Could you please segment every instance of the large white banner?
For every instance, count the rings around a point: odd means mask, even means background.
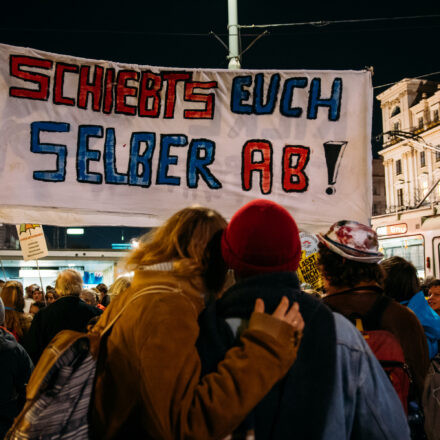
[[[370,139],[372,108],[371,74],[367,71],[279,71],[182,69],[132,65],[70,57],[0,44],[0,221],[11,223],[32,223],[62,225],[116,225],[139,226],[157,225],[177,210],[194,203],[214,208],[228,218],[245,203],[256,198],[268,198],[281,204],[289,210],[303,230],[322,231],[339,219],[351,219],[368,223],[371,209],[371,150]]]

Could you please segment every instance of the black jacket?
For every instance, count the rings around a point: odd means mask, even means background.
[[[328,406],[333,390],[335,373],[336,351],[336,340],[334,319],[332,313],[323,303],[300,290],[298,278],[291,272],[257,275],[240,281],[225,293],[221,299],[207,307],[200,317],[200,334],[198,344],[199,353],[202,361],[202,370],[204,374],[215,371],[217,365],[233,342],[232,335],[224,320],[233,317],[248,319],[252,313],[256,299],[261,297],[264,301],[266,313],[272,313],[283,296],[287,296],[289,300],[298,302],[305,324],[304,334],[297,359],[284,379],[278,383],[255,409],[248,419],[255,429],[256,439],[319,439],[325,426]]]
[[[68,329],[83,332],[87,330],[87,325],[92,317],[102,314],[101,310],[95,307],[89,305],[76,296],[67,296],[59,298],[56,302],[41,310],[35,315],[30,328],[24,340],[23,345],[33,361],[35,365],[46,347],[55,335],[62,330]]]
[[[26,385],[31,374],[33,367],[32,362],[28,355],[21,345],[17,342],[14,336],[5,329],[0,327],[0,438],[3,438],[12,423],[14,419],[22,408],[25,402]]]

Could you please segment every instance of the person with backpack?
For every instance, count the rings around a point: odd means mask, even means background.
[[[347,221],[343,220],[334,224],[326,234],[319,234],[319,263],[324,282],[326,293],[324,301],[330,308],[355,322],[355,318],[363,318],[364,330],[384,330],[390,332],[396,338],[402,349],[405,360],[412,378],[412,385],[410,391],[411,398],[414,394],[420,401],[429,364],[428,349],[424,333],[419,321],[412,311],[393,300],[385,296],[382,286],[383,280],[383,271],[378,262],[384,257],[378,250],[378,241],[376,232],[369,227],[354,221]]]
[[[94,437],[102,440],[151,438],[168,440],[177,439],[221,439],[234,429],[273,386],[279,380],[284,376],[296,358],[304,324],[297,305],[290,307],[287,299],[283,298],[271,315],[264,313],[265,307],[261,300],[257,300],[246,332],[242,333],[241,346],[228,351],[224,360],[219,364],[217,372],[200,377],[200,360],[195,345],[199,331],[197,319],[209,295],[221,291],[227,273],[217,266],[210,244],[213,237],[226,227],[226,222],[215,210],[199,207],[190,207],[177,212],[138,246],[128,257],[126,269],[135,271],[130,288],[114,297],[93,330],[99,332],[110,325],[111,331],[101,341],[91,413],[91,425]]]
[[[298,302],[305,324],[304,333],[297,359],[288,372],[252,411],[240,429],[242,435],[253,429],[256,439],[340,440],[357,439],[374,440],[409,439],[409,431],[401,405],[381,367],[368,348],[365,341],[350,322],[324,305],[319,299],[301,291],[296,271],[301,257],[301,243],[296,222],[287,210],[272,201],[257,199],[245,205],[235,213],[218,243],[226,266],[233,270],[237,281],[218,300],[211,303],[201,315],[198,345],[204,375],[216,370],[228,349],[237,342],[237,338],[247,327],[255,298],[262,298],[268,311],[273,310],[281,297],[286,296],[293,302]]]
[[[5,321],[5,308],[2,300],[0,297],[0,438],[2,439],[11,425],[14,419],[19,413],[25,402],[26,386],[33,368],[32,362],[25,350],[16,340],[14,336],[4,327]]]
[[[426,338],[429,350],[429,359],[434,358],[439,351],[440,329],[440,317],[430,306],[425,298],[424,292],[421,290],[416,268],[412,263],[398,256],[394,256],[381,261],[381,266],[384,270],[385,274],[385,281],[384,286],[386,294],[414,312],[422,325]]]

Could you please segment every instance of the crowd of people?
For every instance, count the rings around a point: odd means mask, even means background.
[[[375,231],[366,225],[344,219],[319,236],[319,268],[324,284],[323,292],[309,292],[296,275],[302,253],[298,227],[290,212],[270,200],[255,200],[240,208],[228,223],[216,210],[199,207],[182,209],[140,241],[125,261],[127,270],[134,273],[133,277],[119,277],[109,288],[101,283],[94,289],[84,289],[81,274],[68,268],[59,274],[54,287],[26,286],[11,280],[0,284],[0,439],[5,434],[24,405],[27,381],[53,337],[63,330],[99,332],[112,327],[99,346],[95,379],[89,413],[91,439],[149,438],[160,439],[355,439],[376,440],[439,439],[440,432],[424,429],[423,418],[434,420],[435,405],[426,401],[430,364],[439,358],[440,322],[440,279],[419,280],[414,265],[400,257],[383,258]],[[371,344],[377,330],[387,334],[403,356],[402,368],[409,387],[399,387],[395,377],[396,365],[389,370]]]

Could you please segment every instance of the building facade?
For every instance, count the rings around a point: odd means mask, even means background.
[[[404,79],[377,96],[381,103],[383,128],[384,135],[383,142],[383,148],[379,153],[383,158],[385,173],[386,197],[386,211],[390,213],[440,202],[440,185],[436,185],[440,179],[440,89],[438,83],[430,81],[414,79]],[[438,151],[426,146],[438,147]]]
[[[379,153],[383,160],[386,200],[385,213],[372,217],[372,224],[378,234],[382,252],[387,257],[397,255],[411,261],[416,267],[420,277],[433,276],[440,278],[440,93],[440,83],[418,79],[403,79],[376,97],[381,102],[383,129],[383,148]]]

